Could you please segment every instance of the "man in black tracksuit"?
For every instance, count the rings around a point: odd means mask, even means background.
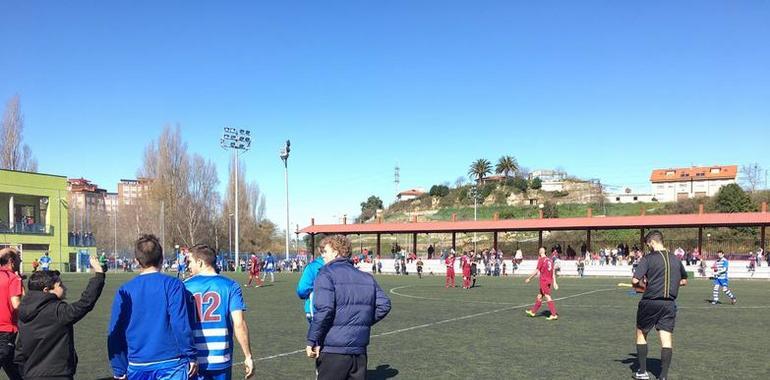
[[[105,283],[105,275],[97,258],[93,255],[90,259],[90,264],[95,273],[78,301],[70,304],[63,301],[66,295],[66,289],[62,283],[58,271],[39,271],[32,274],[28,282],[28,292],[22,299],[18,312],[19,332],[15,353],[15,361],[20,367],[22,375],[25,380],[43,379],[50,380],[74,379],[78,359],[75,351],[73,326],[93,309],[101,293]]]
[[[677,309],[675,301],[678,295],[679,286],[686,286],[688,276],[682,263],[674,254],[670,254],[663,245],[663,234],[658,231],[652,231],[645,236],[646,243],[652,251],[641,258],[633,275],[632,284],[640,291],[644,292],[638,306],[636,327],[636,342],[639,365],[639,369],[634,375],[634,379],[645,380],[651,378],[646,370],[647,349],[647,335],[653,327],[659,331],[661,343],[661,372],[657,378],[666,380],[672,356],[672,337],[675,324]]]

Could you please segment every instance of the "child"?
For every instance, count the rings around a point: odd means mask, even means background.
[[[77,355],[75,351],[73,326],[91,311],[99,298],[105,283],[105,275],[97,258],[92,255],[89,259],[95,275],[90,280],[80,299],[76,302],[69,304],[63,301],[66,296],[66,288],[62,283],[59,271],[38,271],[33,273],[28,280],[29,291],[22,299],[19,309],[19,334],[15,354],[15,361],[19,366],[24,379],[48,378],[65,379],[73,379],[76,372],[77,362]]]

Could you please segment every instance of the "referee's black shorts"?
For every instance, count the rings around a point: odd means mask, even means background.
[[[677,309],[675,301],[671,300],[658,300],[642,299],[639,303],[637,311],[637,328],[641,330],[646,334],[654,327],[658,330],[661,330],[672,333],[674,329]]]

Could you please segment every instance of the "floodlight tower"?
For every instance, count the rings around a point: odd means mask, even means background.
[[[239,255],[239,200],[238,195],[239,155],[248,151],[251,143],[250,130],[225,127],[222,139],[220,141],[221,148],[232,150],[235,163],[235,180],[234,184],[235,210],[235,230],[234,234],[235,248],[235,268],[239,273],[241,270]]]
[[[285,184],[286,206],[286,227],[285,234],[286,232],[285,241],[285,259],[288,263],[289,257],[290,231],[289,208],[288,176],[288,161],[290,150],[290,140],[287,140],[284,147],[280,150],[279,155],[284,164],[285,170]]]

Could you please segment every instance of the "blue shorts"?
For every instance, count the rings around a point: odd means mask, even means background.
[[[220,370],[200,370],[194,379],[201,380],[232,380],[232,367],[226,369]]]
[[[186,266],[184,265],[179,265],[178,267],[178,271],[180,272],[184,272],[186,270]]]
[[[127,373],[127,378],[133,380],[188,380],[188,372],[189,362],[185,359],[176,360],[145,366],[135,366],[129,365]]]
[[[722,287],[728,287],[728,279],[714,279],[714,285],[718,285]]]

